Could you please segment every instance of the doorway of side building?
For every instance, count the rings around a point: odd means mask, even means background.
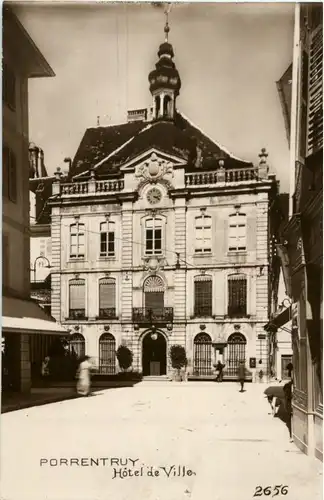
[[[143,338],[142,347],[142,367],[144,376],[155,376],[166,375],[167,361],[167,345],[165,337],[161,333],[149,331]]]

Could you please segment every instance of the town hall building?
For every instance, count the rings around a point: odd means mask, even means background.
[[[52,194],[48,202],[51,213],[51,313],[59,323],[71,331],[70,344],[78,355],[86,354],[96,359],[100,374],[112,374],[119,370],[115,354],[119,344],[127,345],[134,354],[133,369],[148,375],[165,375],[171,372],[169,350],[171,345],[180,344],[185,347],[188,360],[188,373],[193,377],[210,377],[214,372],[214,365],[219,359],[225,363],[225,379],[235,378],[240,360],[245,360],[251,380],[257,380],[268,372],[268,346],[264,328],[269,316],[269,246],[271,210],[278,193],[278,183],[274,174],[269,173],[266,150],[261,151],[259,165],[236,158],[191,123],[177,108],[177,99],[182,84],[175,64],[173,48],[168,39],[169,26],[165,25],[165,42],[159,46],[157,66],[149,75],[149,86],[153,104],[147,109],[129,111],[127,124],[87,129],[72,162],[68,176],[63,179],[59,168],[52,183]]]

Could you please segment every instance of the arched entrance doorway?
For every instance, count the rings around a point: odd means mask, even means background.
[[[228,375],[237,376],[238,368],[240,361],[245,361],[246,351],[246,344],[247,342],[245,337],[240,333],[234,333],[229,336],[228,341],[228,346],[226,366],[226,370]]]
[[[165,337],[161,333],[149,331],[143,338],[142,347],[142,363],[143,375],[149,375],[154,376],[165,375],[167,366],[167,345]]]

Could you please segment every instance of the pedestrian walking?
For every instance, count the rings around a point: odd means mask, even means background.
[[[216,381],[218,382],[222,382],[223,378],[223,370],[225,366],[225,365],[220,362],[222,361],[218,361],[216,365]]]
[[[91,393],[91,371],[93,367],[89,356],[84,356],[81,360],[77,372],[77,380],[78,378],[77,387],[77,391],[79,395],[85,396],[89,396]]]
[[[244,392],[245,374],[245,362],[241,360],[238,369],[238,379],[241,386],[241,388],[240,392]]]
[[[290,441],[292,441],[292,399],[293,385],[292,381],[291,381],[286,384],[285,385],[283,389],[284,393],[284,403],[286,415],[286,423],[289,433]]]

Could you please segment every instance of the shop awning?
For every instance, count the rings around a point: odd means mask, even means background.
[[[4,296],[2,300],[2,322],[1,326],[4,333],[38,334],[56,335],[65,336],[69,334],[69,331],[60,326],[51,316],[47,315],[43,309],[35,302],[31,300],[25,300]]]

